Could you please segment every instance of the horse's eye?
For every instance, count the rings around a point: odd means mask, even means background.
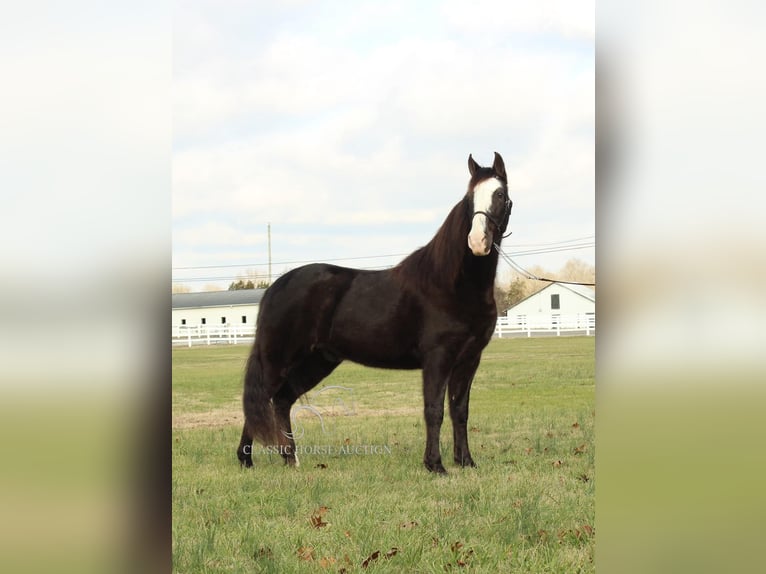
[[[504,194],[503,193],[502,189],[499,189],[495,191],[495,196],[499,198],[502,198]]]

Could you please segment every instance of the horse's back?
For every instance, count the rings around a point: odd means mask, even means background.
[[[261,302],[257,326],[256,345],[284,361],[318,350],[340,360],[346,359],[368,365],[397,368],[417,368],[421,365],[417,356],[418,305],[404,304],[408,298],[393,274],[386,271],[369,271],[318,263],[297,268],[283,275],[268,289]]]
[[[349,287],[355,275],[355,270],[327,264],[315,263],[296,268],[279,277],[267,290],[260,304],[257,325],[258,330],[267,332],[284,327],[285,323],[305,324],[309,320],[313,321],[335,305]]]

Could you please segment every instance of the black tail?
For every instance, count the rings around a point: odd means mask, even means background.
[[[243,406],[245,418],[245,425],[253,439],[264,445],[273,445],[278,444],[276,424],[271,392],[264,380],[262,367],[258,352],[255,349],[248,359],[245,376],[243,399]]]

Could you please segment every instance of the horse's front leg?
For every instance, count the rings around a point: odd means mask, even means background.
[[[434,361],[423,368],[423,377],[424,415],[426,426],[426,444],[424,456],[424,465],[429,471],[443,474],[447,472],[442,463],[441,458],[439,441],[444,412],[444,397],[447,384],[448,371],[444,366],[444,361]]]
[[[469,398],[471,385],[481,357],[477,356],[474,360],[468,361],[454,371],[449,381],[449,407],[453,430],[453,449],[455,463],[464,467],[468,466],[475,467],[476,465],[471,456],[468,444],[467,427],[469,408]]]

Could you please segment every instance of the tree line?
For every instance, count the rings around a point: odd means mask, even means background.
[[[240,278],[239,280],[230,284],[228,288],[229,291],[233,290],[256,289],[264,289],[269,287],[269,281],[259,280],[255,282],[249,279],[246,281]]]

